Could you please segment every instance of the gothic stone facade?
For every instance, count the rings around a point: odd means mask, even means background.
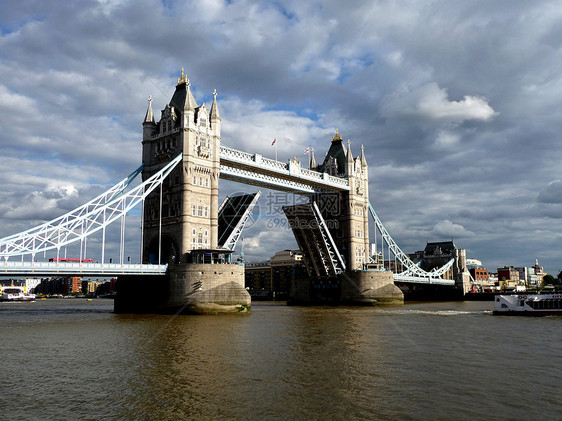
[[[347,142],[347,148],[343,143],[341,135],[336,131],[322,165],[316,166],[313,156],[311,160],[311,169],[337,176],[348,178],[350,190],[336,195],[329,193],[319,196],[318,200],[320,208],[333,236],[335,242],[346,263],[347,270],[361,270],[364,263],[368,263],[369,243],[369,191],[368,168],[363,146],[359,157],[353,158],[350,141]]]
[[[148,108],[143,125],[143,147],[142,158],[144,166],[143,175],[144,180],[151,176],[179,154],[183,152],[183,163],[178,166],[163,184],[162,195],[162,217],[160,222],[160,192],[156,191],[146,200],[144,212],[143,262],[157,262],[159,258],[162,263],[185,263],[191,250],[201,248],[208,249],[217,247],[218,231],[218,200],[221,128],[221,120],[216,99],[216,90],[210,110],[203,104],[198,107],[190,88],[190,81],[183,73],[183,69],[170,103],[162,110],[160,121],[155,122],[150,98]],[[160,245],[159,234],[162,229],[162,239]]]

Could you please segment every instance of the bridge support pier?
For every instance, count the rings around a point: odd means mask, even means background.
[[[169,266],[169,273],[165,276],[140,277],[130,276],[119,277],[117,284],[117,293],[114,309],[115,313],[171,313],[196,314],[245,313],[251,309],[251,297],[244,287],[244,266],[233,264],[177,264]]]
[[[246,312],[250,310],[251,298],[248,292],[244,287],[244,266],[235,264],[224,265],[216,264],[181,264],[172,266],[169,271],[170,295],[166,307],[177,310],[183,307],[187,313],[205,314],[232,313]]]
[[[295,278],[292,283],[288,305],[339,305],[362,306],[393,305],[403,304],[404,296],[402,292],[394,283],[392,272],[384,271],[349,271],[341,274],[334,278],[326,278],[322,279],[305,277],[301,278]]]
[[[403,304],[404,300],[404,296],[401,290],[395,285],[392,272],[388,271],[355,271],[353,272],[345,272],[341,275],[342,279],[341,299],[342,304],[355,305],[374,305]]]

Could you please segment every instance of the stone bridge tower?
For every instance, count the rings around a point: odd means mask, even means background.
[[[155,121],[150,98],[147,112],[143,124],[142,158],[144,165],[143,180],[147,179],[183,151],[183,163],[177,167],[164,183],[162,194],[162,239],[160,243],[160,192],[156,191],[146,200],[144,214],[143,261],[156,263],[160,257],[161,263],[186,263],[189,257],[188,253],[194,249],[212,249],[217,247],[218,231],[218,197],[220,162],[221,120],[216,99],[216,90],[213,94],[213,102],[209,110],[204,103],[198,107],[190,88],[190,80],[182,73],[178,81],[172,98],[162,111],[160,121]]]
[[[315,195],[312,200],[316,202],[332,238],[334,244],[343,258],[346,270],[334,275],[332,271],[308,270],[308,276],[293,279],[288,302],[294,304],[319,304],[374,305],[403,303],[403,294],[399,288],[394,285],[393,274],[389,271],[372,270],[365,264],[369,262],[369,188],[368,167],[363,146],[359,156],[353,157],[350,140],[344,145],[341,135],[337,131],[332,139],[330,147],[321,165],[315,165],[315,159],[311,156],[311,169],[349,180],[349,190],[336,193],[325,192]],[[298,222],[293,229],[297,241],[303,250],[306,264],[315,247],[316,243],[318,252],[314,252],[314,257],[320,260],[332,251],[321,246],[329,240],[320,241],[319,237],[329,237],[316,233],[313,227],[300,227]],[[286,212],[292,218],[292,211],[289,206]]]
[[[220,167],[221,120],[214,91],[210,110],[203,104],[198,106],[191,91],[189,79],[184,75],[183,68],[172,98],[161,112],[160,120],[156,123],[150,98],[143,126],[142,157],[144,168],[142,173],[144,181],[158,171],[182,152],[183,160],[163,182],[161,191],[157,189],[145,200],[143,218],[143,262],[169,264],[166,276],[144,277],[140,279],[133,275],[119,277],[117,295],[114,308],[116,312],[153,312],[236,313],[248,311],[252,299],[244,287],[244,266],[231,263],[231,250],[218,247],[218,195]]]
[[[322,213],[329,225],[336,244],[340,252],[344,257],[348,270],[363,270],[363,264],[369,262],[369,194],[368,167],[363,146],[361,148],[361,153],[358,157],[353,158],[350,141],[345,146],[340,134],[336,131],[329,149],[322,164],[312,169],[332,175],[348,178],[350,190],[339,194],[328,193],[320,195],[318,199]]]

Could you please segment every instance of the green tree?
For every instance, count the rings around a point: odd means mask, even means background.
[[[555,278],[550,274],[546,274],[543,278],[543,283],[542,281],[543,286],[548,285],[554,285],[555,283]]]

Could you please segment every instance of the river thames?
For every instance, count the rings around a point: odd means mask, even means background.
[[[254,303],[250,315],[206,316],[114,315],[112,300],[54,299],[25,303],[0,303],[0,331],[1,339],[0,418],[8,420],[85,420],[272,419],[389,420],[562,419],[562,317],[531,318],[491,316],[492,302],[408,303],[401,307],[369,308],[288,307],[282,303]]]

